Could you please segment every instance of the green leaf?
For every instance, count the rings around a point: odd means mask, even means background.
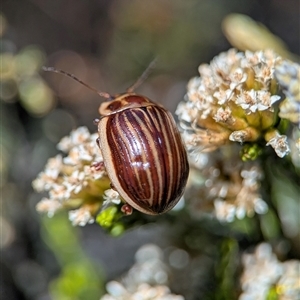
[[[286,171],[281,167],[275,166],[271,166],[271,192],[272,200],[278,211],[278,214],[282,225],[282,229],[286,237],[291,238],[295,238],[296,236],[300,236],[300,185],[295,182],[299,181],[294,178],[289,178]]]
[[[279,221],[274,211],[269,208],[269,211],[265,214],[260,216],[260,222],[261,230],[266,240],[270,240],[279,237],[280,233],[280,226]]]

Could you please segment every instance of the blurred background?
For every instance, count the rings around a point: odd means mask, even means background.
[[[216,225],[198,222],[196,227],[187,217],[182,224],[169,217],[149,219],[146,225],[135,226],[120,237],[112,237],[97,224],[89,225],[83,228],[72,228],[65,216],[58,216],[52,219],[38,215],[34,207],[43,196],[33,192],[31,182],[43,168],[48,158],[57,154],[56,145],[62,137],[79,126],[86,126],[94,133],[96,129],[92,120],[98,117],[98,107],[102,100],[99,96],[81,85],[58,74],[41,72],[41,66],[52,66],[74,74],[88,84],[100,90],[114,94],[122,92],[136,80],[154,58],[159,58],[156,66],[149,77],[137,91],[162,104],[173,113],[186,92],[186,84],[191,77],[196,76],[199,64],[208,62],[217,54],[232,47],[222,32],[222,22],[229,13],[242,13],[265,25],[271,32],[280,37],[292,53],[299,54],[299,1],[295,0],[230,0],[193,0],[189,1],[171,0],[131,1],[103,0],[21,0],[2,0],[0,22],[1,48],[1,159],[0,163],[1,181],[1,270],[0,295],[3,300],[28,299],[37,300],[60,299],[99,299],[104,292],[105,283],[124,274],[134,262],[134,254],[140,246],[150,243],[160,245],[167,257],[176,247],[186,250],[173,257],[174,270],[170,284],[171,290],[190,299],[216,299],[207,292],[217,286],[217,279],[210,273],[214,264],[214,257],[206,254],[213,250],[211,245],[224,235],[230,236],[230,228],[223,228],[221,233]],[[186,252],[198,270],[191,278],[185,262]],[[245,241],[245,247],[257,242],[259,238],[253,237]],[[193,241],[188,248],[181,237],[186,235]],[[174,262],[174,257],[183,260],[184,270]],[[291,256],[299,258],[298,248],[294,247]],[[235,299],[222,293],[218,299]],[[207,278],[212,278],[206,288]],[[168,258],[172,269],[172,260]],[[189,278],[188,283],[182,278]]]

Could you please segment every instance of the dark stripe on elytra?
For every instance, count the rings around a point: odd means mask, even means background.
[[[170,142],[171,147],[173,156],[171,163],[170,172],[173,172],[174,176],[173,181],[170,185],[172,188],[172,194],[171,198],[174,199],[178,198],[182,195],[187,179],[189,166],[188,165],[186,152],[182,144],[181,138],[179,133],[177,130],[175,123],[171,117],[164,116],[169,120],[168,124],[166,140]],[[167,206],[173,206],[175,202],[169,202]]]
[[[130,176],[130,167],[128,164],[124,163],[130,155],[127,143],[124,141],[119,133],[119,130],[117,125],[119,122],[118,118],[119,114],[113,114],[115,115],[109,116],[109,120],[107,124],[107,135],[108,143],[112,153],[112,157],[117,176],[123,188],[122,182],[126,181],[128,186],[135,186],[136,182],[134,177]],[[128,192],[126,186],[125,188],[126,193]]]
[[[183,143],[179,131],[177,134],[177,140],[178,145],[182,145],[182,151],[180,151],[180,165],[181,171],[178,175],[178,179],[179,185],[181,188],[178,192],[180,193],[179,196],[182,196],[183,192],[187,182],[189,173],[189,165],[188,161],[187,154],[183,145]]]
[[[159,155],[158,162],[162,169],[161,174],[162,172],[162,180],[159,187],[160,191],[159,197],[157,198],[156,205],[155,209],[159,211],[163,211],[165,207],[170,200],[169,191],[171,188],[170,183],[171,185],[170,178],[170,167],[169,158],[170,154],[167,149],[168,140],[166,140],[166,136],[163,129],[168,121],[163,119],[166,113],[164,109],[157,107],[152,106],[147,108],[147,113],[149,114],[150,118],[149,124],[151,129],[155,132],[157,140],[156,139],[157,152]],[[160,122],[160,120],[163,120],[163,123]],[[162,118],[158,118],[159,115]]]
[[[166,176],[164,168],[164,160],[161,149],[161,145],[159,142],[159,138],[162,139],[161,133],[153,126],[152,118],[152,114],[150,114],[146,108],[142,108],[144,109],[136,110],[132,113],[134,113],[139,122],[142,122],[143,126],[137,129],[142,131],[145,135],[145,140],[147,140],[147,134],[149,134],[151,139],[154,144],[154,148],[150,148],[150,143],[151,142],[147,141],[148,144],[147,153],[149,156],[149,160],[152,167],[150,169],[151,175],[151,179],[155,188],[153,192],[154,192],[154,196],[152,200],[152,209],[156,210],[160,209],[161,192],[163,191],[163,187],[165,183],[165,176]],[[156,166],[159,166],[161,169],[161,181],[159,180],[158,169]]]
[[[170,120],[170,124],[169,128],[171,128],[174,130],[167,130],[167,138],[169,142],[170,140],[170,144],[172,151],[173,156],[172,157],[172,163],[171,161],[172,167],[172,173],[177,175],[173,178],[172,187],[172,195],[174,198],[178,196],[178,190],[180,182],[179,183],[178,177],[180,176],[181,170],[180,154],[181,148],[181,144],[178,144],[178,139],[177,141],[176,136],[177,130],[176,132],[173,128],[174,127],[172,122]]]
[[[149,183],[147,183],[147,176],[145,180],[146,187],[141,187],[141,189],[138,189],[139,185],[138,179],[134,176],[129,176],[133,174],[133,169],[130,160],[131,158],[129,154],[123,159],[122,164],[126,164],[128,170],[126,174],[122,174],[121,178],[120,183],[122,187],[129,197],[140,206],[142,206],[149,211],[149,201],[148,201],[150,194],[149,188]],[[128,110],[127,113],[124,112],[117,117],[116,119],[124,135],[125,140],[121,139],[123,147],[127,148],[134,143],[138,144],[142,141],[141,145],[143,146],[144,151],[147,146],[145,143],[145,137],[142,133],[142,130],[136,122],[136,121]],[[146,176],[146,172],[139,172],[138,176],[141,180],[141,176]],[[133,129],[128,127],[128,122],[130,122],[130,125],[133,126]],[[119,166],[115,165],[118,174]],[[119,129],[114,132],[114,134],[118,134]],[[137,140],[137,133],[141,137]],[[125,153],[124,149],[121,151]],[[128,153],[128,148],[126,152]]]
[[[153,133],[149,128],[149,124],[147,120],[146,122],[145,115],[145,108],[139,108],[130,111],[130,114],[132,114],[132,120],[136,133],[139,137],[139,140],[143,146],[144,153],[146,157],[145,163],[149,163],[150,165],[149,171],[150,171],[151,180],[153,184],[154,188],[153,193],[153,198],[148,199],[148,206],[154,207],[159,195],[160,186],[157,187],[156,183],[159,183],[159,179],[157,169],[153,167],[153,163],[154,163],[158,154],[156,149],[151,148],[150,142],[148,139],[147,134],[149,134],[151,138],[154,138]],[[148,184],[147,188],[150,188],[150,185]]]
[[[178,145],[182,145],[182,141],[180,135],[178,131],[175,132],[174,133],[174,139],[177,141],[174,143],[179,146],[178,148],[179,151],[176,153],[178,154],[176,162],[177,162],[177,166],[179,170],[176,177],[176,188],[176,194],[179,198],[182,194],[187,180],[188,172],[188,165],[186,152],[183,146]]]
[[[153,111],[153,115],[156,119],[161,128],[159,129],[162,131],[164,144],[164,148],[162,151],[164,155],[164,159],[166,168],[166,172],[167,184],[164,188],[166,191],[166,201],[161,206],[168,206],[171,199],[174,199],[174,189],[176,189],[176,186],[174,186],[174,176],[176,179],[178,170],[174,167],[174,163],[177,156],[176,151],[177,153],[177,148],[172,137],[172,133],[174,129],[172,125],[174,125],[170,121],[169,117],[165,111],[161,112],[160,110],[156,109]],[[167,152],[168,146],[170,153]],[[177,165],[175,162],[175,166]]]
[[[157,131],[161,133],[161,138],[162,142],[160,152],[163,156],[163,161],[165,169],[164,175],[165,183],[161,187],[163,191],[163,196],[159,200],[158,206],[160,207],[160,211],[164,210],[171,205],[172,206],[174,205],[174,201],[178,196],[182,194],[183,189],[181,183],[180,177],[181,169],[180,154],[185,153],[185,149],[182,147],[181,140],[178,140],[179,133],[178,133],[174,123],[171,118],[166,112],[163,108],[157,107],[150,107],[149,109],[153,126]]]
[[[124,118],[124,122],[126,122],[126,127],[125,134],[127,138],[128,145],[139,145],[139,148],[142,148],[143,155],[147,155],[145,149],[147,146],[144,136],[141,136],[142,129],[139,130],[137,127],[138,126],[137,121],[134,115],[132,110],[128,110],[119,118]],[[136,166],[131,165],[131,170],[133,174],[137,174],[137,184],[141,189],[140,193],[137,194],[136,200],[138,201],[150,199],[151,194],[150,190],[145,188],[149,186],[149,181],[146,172],[143,168],[143,165],[148,161],[146,156],[146,160],[138,153],[133,153],[133,158],[136,157],[138,162],[142,164],[140,168],[134,167]],[[129,124],[133,127],[129,128],[128,124]],[[133,137],[132,139],[128,138],[132,135]],[[146,186],[140,186],[140,185],[144,184]]]
[[[142,159],[139,155],[134,149],[137,145],[141,146],[141,141],[137,138],[136,131],[128,126],[129,122],[133,129],[135,128],[135,123],[132,117],[125,112],[124,112],[118,116],[118,122],[124,136],[124,145],[128,148],[129,152],[132,151],[130,156],[129,153],[124,159],[123,164],[127,164],[128,170],[125,180],[120,181],[122,188],[127,192],[131,199],[139,204],[143,199],[147,199],[150,197],[150,193],[149,189],[143,188],[140,184],[140,180],[146,184],[147,187],[148,181],[146,175],[137,168],[132,165],[132,158],[137,157],[139,161],[143,163]],[[127,177],[131,180],[126,180]],[[137,171],[137,174],[134,172]]]
[[[174,130],[174,124],[164,109],[151,106],[152,107],[147,107],[147,114],[143,117],[145,121],[145,127],[156,136],[156,147],[155,152],[157,155],[157,163],[159,163],[162,168],[162,182],[159,182],[158,190],[160,190],[160,194],[154,199],[153,210],[158,211],[162,211],[171,204],[172,204],[174,199],[178,197],[179,188],[178,183],[179,181],[175,182],[178,176],[178,166],[180,167],[179,157],[180,157],[178,145],[176,145],[177,140],[176,137],[176,127]],[[171,153],[167,153],[168,149],[167,145],[168,145]],[[157,142],[160,137],[161,143]],[[157,119],[157,122],[152,121]]]
[[[177,181],[180,171],[179,151],[181,151],[181,145],[177,143],[175,136],[176,134],[176,128],[170,118],[168,118],[169,123],[167,124],[170,125],[166,129],[166,133],[167,135],[165,139],[169,141],[170,147],[172,150],[172,157],[170,157],[170,173],[171,171],[174,176],[172,178],[172,183],[170,184],[171,190],[171,195],[172,199],[174,199],[178,198],[178,181]],[[168,203],[168,207],[169,205],[170,203]],[[166,117],[167,119],[167,114]]]
[[[172,171],[172,166],[170,163],[170,157],[171,153],[168,154],[168,149],[167,145],[169,144],[169,140],[167,138],[167,133],[169,126],[169,121],[166,117],[166,113],[165,110],[159,107],[151,107],[149,108],[152,119],[152,125],[159,134],[159,137],[161,141],[159,145],[159,151],[161,155],[161,164],[163,167],[163,179],[165,179],[161,183],[162,196],[158,200],[157,206],[158,206],[160,210],[164,210],[165,207],[171,199],[172,195],[169,196],[170,189],[172,189],[172,184],[170,174]],[[172,152],[172,148],[169,149]]]

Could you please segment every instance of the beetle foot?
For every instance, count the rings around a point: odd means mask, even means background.
[[[97,126],[100,121],[100,119],[96,118],[93,120],[93,124]]]
[[[100,150],[101,150],[100,142],[100,138],[97,138],[96,141],[97,144]]]
[[[114,183],[110,183],[110,188],[114,190],[114,191],[118,191],[117,190],[113,184]]]
[[[103,161],[101,162],[96,162],[92,163],[91,167],[92,167],[97,171],[101,171],[103,170],[105,166],[104,167],[104,163]]]
[[[131,215],[133,211],[133,209],[130,205],[126,203],[127,204],[125,204],[121,207],[121,211],[126,215]]]

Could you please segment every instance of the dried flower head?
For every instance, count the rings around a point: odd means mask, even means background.
[[[60,154],[53,158],[49,159],[45,167],[44,171],[39,174],[32,184],[34,189],[38,192],[49,192],[49,198],[43,198],[37,205],[38,212],[46,212],[50,218],[57,211],[61,209],[69,209],[69,218],[73,225],[78,225],[83,226],[89,223],[93,223],[97,214],[102,207],[113,203],[117,204],[120,203],[120,197],[118,193],[110,189],[110,181],[106,173],[101,152],[96,143],[97,133],[91,135],[86,127],[81,127],[71,132],[70,136],[64,137],[56,147],[63,152],[68,153],[64,157]]]
[[[254,299],[252,300],[262,300],[269,299],[268,295],[275,294],[277,299],[287,300],[298,299],[300,292],[300,280],[299,275],[300,265],[300,261],[296,260],[292,260],[283,262],[280,262],[272,251],[271,245],[267,243],[263,243],[257,246],[253,254],[243,254],[242,258],[243,270],[240,280],[242,292],[238,300]]]
[[[212,151],[223,145],[234,142],[243,143],[257,143],[264,139],[266,145],[271,145],[280,157],[287,155],[290,150],[285,136],[280,134],[276,127],[278,116],[277,103],[281,98],[278,92],[278,82],[274,76],[274,72],[276,65],[280,69],[283,59],[270,50],[259,51],[253,53],[249,51],[242,53],[232,49],[227,52],[222,53],[213,59],[210,65],[206,64],[200,65],[199,69],[200,77],[192,78],[188,85],[188,91],[185,98],[186,101],[180,103],[176,112],[179,118],[180,124],[183,129],[183,136],[187,146],[190,150]],[[295,65],[291,73],[295,73]],[[283,113],[279,116],[285,117]]]

